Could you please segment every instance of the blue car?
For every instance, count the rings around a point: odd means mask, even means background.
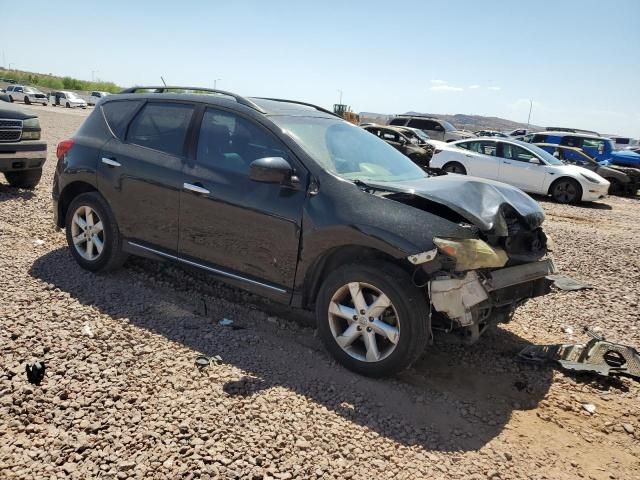
[[[539,143],[556,144],[580,149],[596,160],[601,165],[605,166],[610,164],[640,168],[640,154],[635,153],[627,150],[615,150],[613,141],[609,139],[590,134],[556,131],[547,131],[543,132],[535,133],[530,141],[532,143]]]

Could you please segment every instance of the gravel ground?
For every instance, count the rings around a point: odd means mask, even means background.
[[[546,226],[557,244],[555,259],[562,271],[596,286],[593,290],[571,293],[559,292],[531,302],[519,310],[513,322],[487,335],[479,344],[467,348],[444,343],[433,346],[414,368],[394,379],[370,380],[343,370],[325,353],[303,313],[291,312],[171,265],[136,259],[115,274],[95,275],[81,270],[68,254],[63,234],[52,227],[50,192],[57,142],[73,133],[88,112],[32,107],[39,112],[50,153],[42,182],[33,193],[0,186],[0,476],[4,479],[111,478],[233,478],[560,479],[640,479],[640,387],[632,381],[562,374],[549,368],[518,363],[514,355],[526,344],[583,341],[581,326],[599,327],[609,338],[640,346],[640,199],[612,199],[582,207],[565,207],[540,199],[548,215]],[[48,366],[44,383],[36,387],[26,382],[25,363],[37,358],[45,359]],[[193,362],[198,354],[222,356],[222,363],[198,371]],[[218,325],[221,318],[233,319],[236,329]]]

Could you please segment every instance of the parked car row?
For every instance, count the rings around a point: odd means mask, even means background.
[[[94,106],[103,98],[109,95],[109,92],[97,91],[93,91],[89,93],[87,101],[74,92],[70,91],[53,91],[46,94],[33,87],[14,84],[8,86],[6,90],[1,91],[5,100],[12,103],[17,101],[22,102],[28,105],[36,103],[41,104],[44,106],[51,104],[51,106],[62,106],[68,108],[85,108],[89,105]]]

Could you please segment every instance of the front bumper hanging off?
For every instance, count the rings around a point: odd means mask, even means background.
[[[552,259],[546,259],[521,265],[497,269],[486,273],[479,273],[473,270],[465,272],[458,277],[444,275],[438,276],[429,281],[429,294],[433,309],[447,317],[461,327],[475,327],[476,333],[472,335],[472,341],[476,340],[480,333],[477,327],[481,319],[480,315],[482,311],[499,310],[510,314],[516,306],[526,299],[533,298],[548,294],[554,281],[548,277],[556,272]]]

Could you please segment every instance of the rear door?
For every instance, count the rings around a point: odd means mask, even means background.
[[[544,161],[532,152],[518,145],[502,142],[498,142],[498,154],[500,163],[499,174],[499,180],[522,189],[529,192],[547,193],[543,191],[544,180],[547,172],[547,168]],[[539,163],[531,163],[531,159],[536,159]]]
[[[467,169],[467,174],[489,179],[498,180],[499,176],[499,161],[496,156],[496,142],[489,140],[474,140],[457,143],[456,147],[464,149],[464,163]]]
[[[135,244],[156,248],[168,252],[177,252],[179,217],[179,197],[182,186],[182,172],[187,134],[195,107],[188,103],[165,101],[150,101],[144,104],[139,100],[127,100],[107,103],[101,107],[116,137],[111,140],[103,147],[100,160],[98,182],[100,190],[107,199],[116,217],[122,234]]]
[[[198,127],[198,137],[195,157],[184,166],[184,189],[180,195],[180,231],[179,254],[184,260],[194,262],[242,285],[263,287],[261,293],[283,295],[292,288],[296,270],[303,204],[306,197],[307,171],[271,131],[256,121],[233,112],[217,108],[206,108]],[[264,157],[283,157],[294,169],[299,181],[295,187],[255,182],[249,178],[250,162]]]

